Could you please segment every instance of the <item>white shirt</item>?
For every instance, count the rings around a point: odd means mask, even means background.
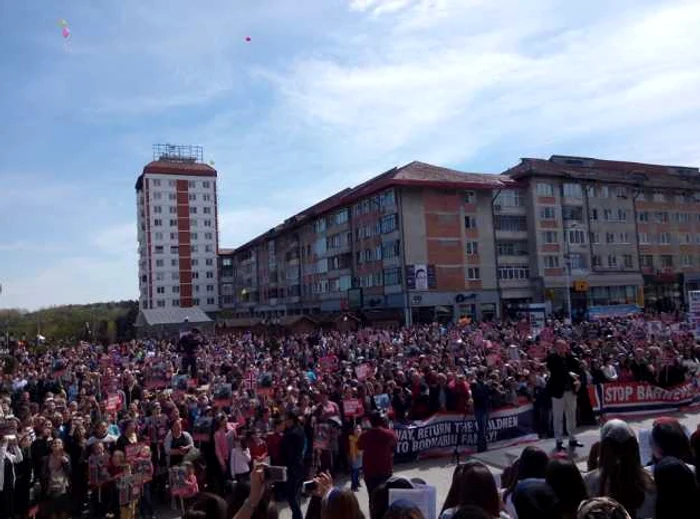
[[[4,468],[4,464],[5,460],[9,461],[12,466],[12,470],[14,471],[14,465],[23,461],[23,455],[21,449],[17,445],[13,445],[9,450],[7,441],[0,443],[0,459],[3,463],[0,467],[0,491],[4,490],[4,477],[5,473]]]
[[[231,475],[244,474],[250,471],[251,454],[248,448],[244,450],[237,446],[232,449],[230,459],[230,465]]]

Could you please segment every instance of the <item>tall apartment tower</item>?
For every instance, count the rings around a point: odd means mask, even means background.
[[[164,309],[184,307],[198,307],[207,312],[218,310],[218,279],[217,264],[218,234],[216,170],[203,162],[203,147],[158,144],[153,146],[153,161],[147,164],[136,182],[139,255],[139,300],[141,309]]]

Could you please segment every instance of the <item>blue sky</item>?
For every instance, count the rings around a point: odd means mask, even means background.
[[[479,172],[498,172],[524,157],[569,154],[698,166],[700,160],[700,3],[693,1],[632,0],[574,2],[547,0],[207,0],[0,0],[0,114],[0,182],[0,307],[35,307],[137,297],[135,201],[134,182],[143,165],[150,160],[152,143],[167,142],[202,145],[219,172],[221,245],[234,247],[322,197],[397,165],[417,160]],[[65,46],[58,20],[66,19],[72,32],[71,44]]]

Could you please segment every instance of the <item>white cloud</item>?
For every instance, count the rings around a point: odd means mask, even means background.
[[[615,10],[600,2],[586,12],[562,10],[557,2],[524,3],[512,0],[495,3],[444,1],[402,3],[402,11],[382,17],[366,39],[340,47],[336,57],[297,59],[285,74],[267,75],[280,90],[285,108],[319,134],[324,145],[334,148],[339,162],[363,156],[368,164],[380,157],[396,157],[396,163],[418,158],[446,163],[465,163],[486,148],[515,140],[515,149],[546,145],[552,152],[572,139],[596,137],[600,144],[617,143],[623,150],[627,145],[625,134],[646,127],[648,134],[636,136],[651,145],[657,137],[658,128],[673,126],[677,118],[700,113],[699,47],[700,3],[670,1],[641,7],[625,4]],[[697,117],[682,122],[686,132],[678,147],[689,146],[700,128]],[[366,0],[351,2],[351,9],[372,13],[392,3]]]

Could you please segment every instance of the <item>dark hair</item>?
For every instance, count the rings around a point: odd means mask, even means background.
[[[641,465],[638,443],[636,436],[632,436],[620,443],[612,438],[606,438],[601,442],[600,463],[599,471],[600,475],[598,494],[613,498],[625,507],[625,509],[633,513],[644,503],[646,493],[653,485],[651,478]]]
[[[568,460],[552,459],[548,463],[545,480],[554,491],[560,502],[563,513],[570,517],[575,517],[576,513],[581,502],[587,498],[587,489],[579,470],[573,461]]]
[[[652,429],[651,438],[652,443],[661,451],[663,457],[669,456],[677,458],[686,463],[692,463],[692,454],[690,442],[682,426],[678,421],[670,419],[665,419],[655,423]]]
[[[252,515],[252,519],[278,519],[278,512],[272,500],[269,489],[264,494],[258,505]],[[229,517],[233,517],[243,505],[244,501],[249,497],[250,491],[250,484],[247,482],[239,482],[234,486]]]
[[[415,505],[409,506],[403,506],[392,504],[389,508],[385,514],[383,519],[426,519],[423,514],[421,510]]]
[[[520,457],[517,462],[518,466],[517,475],[512,481],[508,489],[504,492],[503,499],[505,501],[508,495],[513,493],[518,482],[526,479],[533,478],[544,479],[546,474],[547,465],[550,460],[546,452],[539,448],[534,446],[528,446],[522,452]]]
[[[588,457],[587,462],[587,471],[589,472],[594,470],[599,467],[600,448],[600,441],[596,441],[591,447]]]
[[[673,457],[666,457],[654,466],[654,477],[657,491],[656,512],[655,519],[673,519],[687,516],[688,512],[693,510],[700,511],[700,501],[698,497],[698,489],[693,472],[689,469],[683,461]]]
[[[343,490],[333,490],[326,500],[322,504],[320,517],[323,519],[365,519],[357,499],[353,492],[348,489]]]
[[[500,500],[495,480],[487,466],[480,462],[471,460],[456,467],[453,473],[452,483],[442,509],[443,513],[446,509],[469,505],[475,505],[487,511],[493,516],[498,516],[500,509]]]
[[[376,488],[371,495],[370,504],[370,519],[383,519],[387,510],[389,507],[389,489],[412,489],[413,487],[412,483],[404,478],[398,478],[395,480],[387,481]]]
[[[519,519],[561,519],[562,516],[560,503],[552,488],[545,482],[534,480],[522,482],[518,484],[513,495],[513,502]]]

